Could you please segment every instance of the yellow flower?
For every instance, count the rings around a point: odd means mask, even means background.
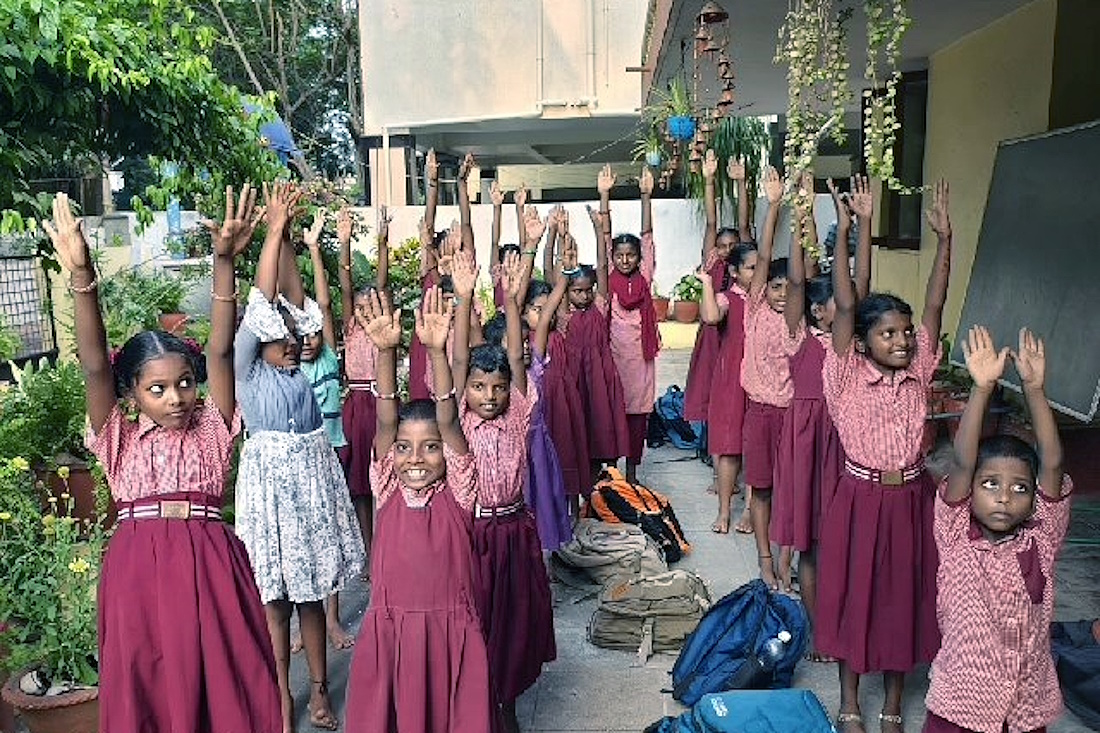
[[[24,457],[15,457],[10,460],[9,465],[12,468],[18,471],[24,472],[30,470],[30,464]]]
[[[48,528],[52,527],[56,521],[56,517],[52,514],[48,514],[41,517],[41,521],[44,526]]]
[[[67,492],[63,492],[60,496],[61,499],[66,501],[70,499],[71,495]]]
[[[90,568],[90,564],[83,558],[77,558],[69,563],[68,567],[74,574],[85,574]]]
[[[61,523],[67,526],[72,526],[76,521],[76,519],[70,516],[64,516],[60,518]]]
[[[56,471],[57,475],[63,480],[67,480],[70,475],[70,470],[68,466],[59,466]]]
[[[12,513],[5,511],[0,512],[0,521],[10,521],[12,518]]]

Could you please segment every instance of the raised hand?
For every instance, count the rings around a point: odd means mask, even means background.
[[[514,202],[517,207],[521,207],[525,206],[529,193],[525,183],[521,183],[518,189],[514,193]]]
[[[651,196],[654,188],[654,180],[653,175],[648,166],[643,166],[639,178],[639,188],[642,196]]]
[[[553,229],[561,229],[561,221],[564,215],[564,208],[560,203],[551,208],[547,217],[547,227]]]
[[[570,214],[564,207],[559,204],[558,207],[559,210],[558,215],[558,229],[561,235],[568,235],[570,228]]]
[[[597,187],[598,191],[601,196],[608,195],[615,184],[616,178],[614,173],[610,164],[606,164],[599,172],[597,180]]]
[[[871,192],[869,180],[866,175],[856,175],[851,178],[851,193],[846,202],[851,211],[857,216],[863,219],[871,219],[873,212],[873,196]]]
[[[945,179],[941,179],[936,183],[933,193],[933,200],[932,207],[926,211],[926,217],[930,225],[940,239],[950,238],[952,233],[949,215],[949,186]]]
[[[536,246],[541,240],[547,226],[547,221],[539,218],[537,210],[534,206],[527,206],[524,215],[524,226],[527,244]]]
[[[730,179],[736,181],[740,181],[745,180],[746,173],[744,163],[732,156],[728,159],[727,168],[727,174]]]
[[[232,186],[226,186],[226,200],[225,217],[220,227],[215,221],[203,220],[202,225],[210,232],[213,242],[213,249],[216,255],[226,257],[234,257],[241,253],[249,245],[253,233],[260,220],[255,214],[256,190],[246,183],[241,189],[239,198],[235,201]]]
[[[850,219],[851,215],[851,211],[848,207],[848,197],[840,193],[836,187],[834,180],[831,177],[826,179],[828,188],[833,200],[837,212],[838,222],[841,218]]]
[[[708,149],[703,160],[701,170],[705,180],[712,181],[716,175],[718,170],[718,161],[712,148]]]
[[[458,172],[458,179],[463,182],[467,180],[474,167],[476,167],[476,163],[473,155],[471,152],[467,152],[460,164]]]
[[[439,167],[437,157],[433,147],[427,153],[425,165],[426,172],[428,179],[431,183],[435,183],[438,181],[439,173]]]
[[[471,298],[475,290],[479,269],[475,264],[472,253],[462,250],[454,252],[451,270],[451,275],[454,286],[455,294],[460,297]]]
[[[694,273],[703,285],[709,284],[713,285],[713,280],[708,270],[701,265]]]
[[[994,346],[992,336],[986,327],[976,325],[969,330],[967,338],[962,345],[966,366],[977,387],[984,389],[992,388],[1003,373],[1006,361],[1010,352],[1006,346],[998,351]]]
[[[1043,341],[1026,328],[1021,328],[1019,336],[1019,348],[1012,355],[1024,388],[1042,388],[1045,380],[1045,347]]]
[[[346,206],[338,212],[336,219],[336,231],[338,240],[342,246],[350,243],[353,231],[354,221],[350,211]]]
[[[567,233],[564,238],[561,257],[564,269],[571,271],[576,270],[578,266],[578,254],[576,242],[572,235]]]
[[[593,209],[591,205],[586,204],[586,209],[594,227],[596,227],[599,232],[600,230],[603,214],[603,213],[596,209]]]
[[[764,187],[767,199],[770,205],[777,205],[783,197],[784,183],[777,171],[774,167],[768,166],[764,174]]]
[[[421,308],[415,313],[416,333],[418,337],[428,350],[440,351],[446,348],[447,341],[451,328],[453,306],[449,298],[445,298],[437,285],[425,291]]]
[[[433,233],[430,229],[425,218],[420,218],[418,225],[421,247],[423,248],[427,248],[431,246],[433,241]]]
[[[493,180],[490,186],[490,197],[492,205],[497,207],[502,206],[504,201],[505,195],[498,182],[499,181]]]
[[[366,303],[362,313],[357,313],[356,318],[366,334],[379,350],[394,349],[401,344],[401,310],[393,311],[389,301],[377,289],[371,289],[366,299]]]
[[[392,221],[393,215],[385,205],[380,205],[377,214],[377,223],[378,237],[388,240],[389,232],[389,225]]]
[[[91,260],[83,230],[83,222],[73,215],[67,194],[58,192],[53,202],[53,220],[43,222],[43,226],[54,246],[59,262],[70,274],[91,268]]]
[[[506,295],[518,303],[523,297],[525,268],[518,252],[510,251],[505,256],[501,271]]]
[[[264,183],[263,189],[268,227],[284,228],[296,213],[298,204],[304,194],[294,183],[277,181],[271,184]]]
[[[320,243],[320,236],[324,227],[326,217],[323,210],[318,210],[311,226],[303,231],[303,241],[312,253],[314,251],[319,251]]]

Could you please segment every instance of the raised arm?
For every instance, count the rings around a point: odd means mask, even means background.
[[[212,235],[214,259],[210,322],[211,330],[206,349],[209,396],[228,426],[235,412],[234,334],[236,327],[237,294],[235,284],[234,260],[248,247],[259,220],[254,211],[256,191],[246,184],[242,187],[239,198],[235,203],[232,187],[227,187],[225,218],[220,226],[210,221],[203,222]]]
[[[638,236],[643,236],[647,233],[652,233],[653,229],[652,220],[652,194],[654,186],[654,181],[652,173],[648,166],[643,166],[642,170],[639,177],[639,185],[641,200],[641,228]]]
[[[306,295],[294,245],[291,239],[291,231],[296,212],[292,211],[290,220],[284,230],[280,252],[278,286],[278,291],[292,304],[298,308],[303,308]]]
[[[452,276],[457,307],[454,314],[454,336],[451,367],[454,386],[458,393],[463,393],[469,370],[470,335],[470,325],[472,309],[472,300],[474,296],[478,274],[478,268],[475,264],[471,253],[461,249],[453,255]]]
[[[545,356],[547,352],[549,336],[553,326],[555,315],[564,300],[568,285],[568,279],[561,272],[562,266],[559,262],[557,275],[552,291],[548,296],[539,317],[535,332],[534,345],[534,354],[540,357]]]
[[[802,190],[806,191],[808,182],[810,186],[810,208],[805,204],[806,200],[803,196],[796,197],[795,211],[793,213],[798,223],[798,233],[792,237],[788,262],[787,295],[784,307],[784,318],[790,335],[795,337],[804,323],[806,267],[803,239],[806,235],[807,219],[812,220],[812,179],[808,180],[804,175],[801,184]]]
[[[380,457],[388,453],[396,437],[398,421],[397,349],[401,341],[401,310],[393,311],[385,294],[376,289],[369,293],[364,314],[361,321],[365,332],[377,349],[376,366],[376,386],[378,395],[376,403],[376,431],[373,444],[375,456]]]
[[[854,280],[857,301],[866,297],[870,290],[872,246],[872,231],[873,199],[868,178],[864,176],[854,176],[851,180],[852,192],[848,200],[852,212],[857,216],[859,235],[855,259]],[[844,235],[847,237],[847,227]]]
[[[1063,473],[1063,449],[1054,416],[1044,392],[1045,374],[1045,347],[1043,341],[1025,328],[1020,330],[1018,350],[1012,354],[1018,372],[1031,417],[1040,461],[1039,482],[1045,496],[1050,499],[1057,499],[1061,497]]]
[[[304,232],[303,237],[309,251],[313,270],[315,300],[322,314],[323,320],[323,326],[322,330],[324,341],[335,353],[337,347],[337,342],[334,319],[331,304],[331,297],[329,284],[320,248],[320,235],[324,225],[325,218],[323,210],[319,210],[315,217],[312,225]]]
[[[519,285],[520,289],[519,304],[522,311],[524,298],[530,281],[539,244],[548,226],[549,216],[544,220],[540,219],[535,206],[528,206],[521,222],[524,228],[521,249],[522,279]]]
[[[458,177],[458,197],[460,216],[461,248],[472,252],[474,248],[474,236],[471,218],[471,210],[468,185],[468,178],[476,164],[472,153],[466,153],[460,165]]]
[[[831,333],[834,352],[838,354],[846,354],[854,333],[856,295],[848,265],[849,258],[848,239],[849,213],[832,180],[828,179],[828,185],[836,208],[838,224],[832,271],[833,290],[835,313]]]
[[[353,227],[353,221],[349,210],[345,207],[341,209],[337,215],[336,224],[336,229],[339,246],[339,259],[338,278],[341,294],[342,313],[345,325],[350,323],[355,316],[354,300],[355,296],[355,287],[352,276],[352,265],[351,242]]]
[[[504,198],[504,193],[495,179],[491,184],[490,189],[490,197],[493,209],[493,214],[491,230],[490,249],[489,261],[490,267],[495,266],[499,260],[499,255],[502,221],[502,209]]]
[[[606,164],[598,174],[599,211],[598,216],[590,214],[594,225],[596,244],[597,266],[597,292],[602,296],[606,297],[608,293],[608,264],[611,234],[610,191],[614,186],[616,179],[610,164]]]
[[[526,288],[524,272],[525,266],[522,258],[512,251],[506,256],[502,271],[506,293],[505,302],[505,309],[507,352],[512,374],[512,384],[524,394],[527,390],[526,366],[524,362],[524,350],[521,308]]]
[[[266,208],[267,231],[257,266],[255,286],[269,302],[275,299],[279,279],[280,259],[284,232],[290,221],[293,210],[301,195],[293,184],[282,182],[275,182],[271,184],[264,183],[264,196]]]
[[[728,161],[727,173],[729,178],[735,182],[736,188],[738,215],[738,233],[740,242],[750,242],[753,238],[749,220],[750,203],[746,185],[746,175],[744,163],[732,157]]]
[[[701,282],[702,288],[702,294],[700,300],[700,320],[704,323],[710,325],[717,325],[725,317],[725,313],[718,302],[710,274],[704,267],[700,266],[695,274]]]
[[[933,195],[933,206],[926,214],[929,222],[937,237],[937,247],[935,259],[929,276],[924,309],[922,317],[922,324],[928,331],[931,343],[936,343],[940,337],[942,313],[947,294],[950,270],[952,235],[949,213],[949,186],[943,178],[937,182]]]
[[[963,412],[954,440],[954,464],[950,473],[944,499],[950,503],[960,502],[970,495],[975,471],[984,417],[997,381],[1002,375],[1009,352],[1008,348],[996,349],[989,331],[983,326],[974,326],[969,331],[967,340],[963,342],[963,351],[967,367],[974,381],[970,397]]]
[[[557,242],[561,229],[561,222],[563,215],[567,217],[563,207],[559,204],[551,209],[547,222],[546,243],[543,252],[543,268],[544,277],[551,286],[556,284],[557,278],[561,276],[560,269],[555,265],[556,259]]]
[[[97,292],[98,280],[83,230],[83,223],[73,215],[67,195],[59,192],[53,202],[53,220],[42,223],[52,242],[62,267],[70,274],[68,287],[74,299],[74,331],[78,356],[86,382],[87,408],[92,430],[100,432],[117,401],[115,393],[113,371],[108,358],[106,335]]]
[[[750,285],[750,296],[756,296],[766,287],[768,280],[768,272],[773,250],[775,232],[779,216],[784,184],[778,173],[774,168],[769,166],[765,174],[764,181],[765,191],[769,205],[762,238],[759,243],[758,250],[758,263],[753,275]]]
[[[436,407],[436,418],[444,443],[457,453],[464,454],[468,451],[468,445],[460,424],[457,406],[457,396],[461,391],[453,380],[446,357],[446,344],[452,321],[452,308],[438,288],[434,287],[425,292],[423,306],[416,314],[417,335],[427,348],[433,371],[433,397]],[[456,354],[459,347],[456,342]]]
[[[716,244],[717,236],[717,203],[715,187],[715,178],[718,168],[718,162],[713,149],[707,149],[702,165],[702,173],[704,180],[704,205],[705,223],[700,262],[705,264]]]
[[[377,233],[377,259],[375,287],[380,290],[388,289],[389,269],[389,226],[392,221],[392,215],[385,205],[381,205],[378,210]]]
[[[530,194],[525,183],[521,183],[519,188],[514,193],[514,197],[517,225],[518,242],[521,246],[525,240],[525,225],[524,220],[526,203]],[[497,264],[497,260],[493,260],[493,264]]]
[[[436,223],[436,213],[438,202],[438,190],[439,168],[436,154],[433,148],[428,151],[425,162],[425,169],[427,180],[426,204],[424,218],[429,234],[434,235]]]

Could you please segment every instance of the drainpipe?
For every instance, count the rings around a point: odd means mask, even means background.
[[[385,184],[384,204],[388,206],[392,205],[393,195],[390,154],[390,138],[388,125],[382,125],[382,153],[383,159],[382,163],[383,177]]]
[[[585,28],[586,46],[586,84],[585,88],[587,97],[591,105],[595,102],[596,70],[595,33],[595,0],[586,0]]]
[[[537,18],[536,45],[536,87],[535,92],[536,106],[540,113],[543,107],[544,83],[544,0],[537,0],[538,7]]]

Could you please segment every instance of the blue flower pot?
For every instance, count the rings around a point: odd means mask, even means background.
[[[674,138],[682,141],[691,140],[695,133],[696,126],[695,121],[692,117],[686,116],[673,116],[668,119],[668,130],[670,135]]]
[[[660,150],[651,150],[646,152],[645,156],[645,160],[648,166],[652,168],[659,168],[662,160],[662,155]]]

